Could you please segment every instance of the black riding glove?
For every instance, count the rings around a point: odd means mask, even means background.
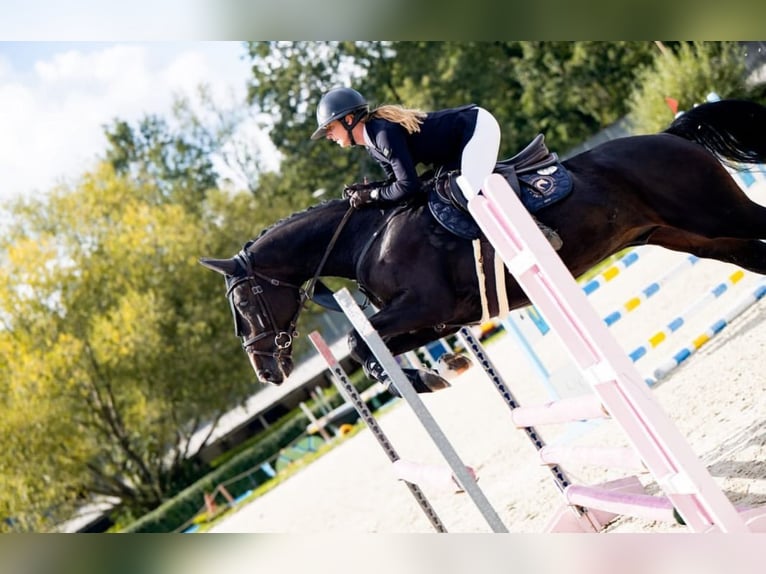
[[[377,188],[373,189],[360,189],[354,190],[347,188],[345,191],[346,196],[349,198],[350,204],[354,209],[358,209],[366,205],[370,205],[378,202],[379,198],[379,191]]]

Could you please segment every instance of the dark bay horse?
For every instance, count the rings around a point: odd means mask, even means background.
[[[202,264],[224,275],[237,333],[261,382],[280,384],[292,371],[291,346],[299,313],[311,294],[316,276],[335,276],[356,280],[379,310],[369,319],[396,356],[454,332],[461,326],[477,323],[482,315],[472,243],[446,232],[432,217],[425,203],[350,211],[347,200],[333,200],[295,214],[273,225],[231,259],[201,259]],[[557,231],[565,243],[559,254],[574,276],[578,276],[609,255],[629,246],[652,244],[734,264],[762,275],[766,269],[766,208],[750,201],[718,160],[745,164],[766,163],[766,108],[748,101],[727,100],[698,106],[678,117],[663,133],[612,140],[563,162],[574,178],[573,192],[565,199],[538,212],[536,217]],[[382,376],[367,346],[352,331],[348,339],[354,356],[375,379]],[[448,385],[433,373],[407,373],[420,393]],[[506,270],[505,280],[511,309],[529,304],[526,296]]]

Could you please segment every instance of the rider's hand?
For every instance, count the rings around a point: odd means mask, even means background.
[[[355,191],[359,189],[360,184],[353,184],[344,186],[342,197],[345,199],[350,199],[352,195]]]
[[[374,183],[372,184],[368,182],[366,176],[363,182],[357,182],[344,186],[343,195],[344,198],[350,198],[353,193],[360,190],[367,189],[371,189],[377,187]]]
[[[366,205],[369,205],[377,202],[379,198],[379,189],[369,189],[351,190],[347,187],[345,193],[346,193],[351,205],[354,209],[358,209]]]

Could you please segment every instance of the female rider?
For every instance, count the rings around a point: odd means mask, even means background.
[[[330,89],[321,99],[316,112],[318,126],[310,138],[317,139],[324,137],[344,147],[363,145],[384,170],[387,180],[376,187],[353,186],[346,190],[352,207],[357,208],[378,203],[394,203],[404,201],[420,191],[420,183],[415,166],[420,163],[450,170],[459,169],[469,185],[460,187],[467,201],[481,190],[485,177],[491,174],[496,164],[500,141],[500,128],[494,116],[485,109],[473,104],[430,112],[425,112],[396,105],[384,105],[371,110],[366,99],[356,90],[344,87]],[[537,221],[539,227],[557,251],[561,246],[561,241],[556,232]]]

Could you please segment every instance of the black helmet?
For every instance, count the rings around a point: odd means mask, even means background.
[[[311,136],[312,140],[318,139],[325,136],[326,128],[330,123],[343,117],[349,113],[357,113],[352,127],[361,119],[362,115],[367,113],[369,109],[369,105],[367,101],[360,93],[353,89],[344,87],[340,87],[332,89],[325,93],[318,104],[316,114],[318,127]]]

